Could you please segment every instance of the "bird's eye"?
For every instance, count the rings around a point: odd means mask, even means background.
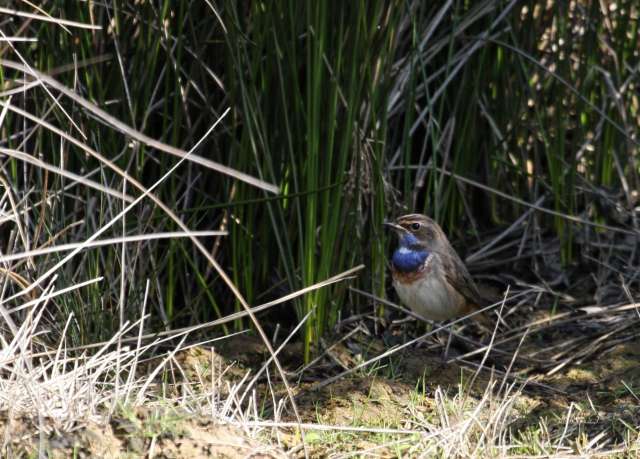
[[[421,226],[420,223],[419,223],[415,222],[417,223],[412,223],[410,226],[411,230],[416,231],[418,231],[419,230]]]

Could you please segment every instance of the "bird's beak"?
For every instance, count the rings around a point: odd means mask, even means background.
[[[399,235],[407,232],[407,230],[401,226],[395,223],[386,221],[382,224],[385,224],[383,225],[392,229]]]

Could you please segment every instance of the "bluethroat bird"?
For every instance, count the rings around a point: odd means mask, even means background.
[[[487,303],[482,297],[467,269],[438,224],[430,218],[420,214],[410,214],[399,217],[394,223],[384,223],[395,231],[399,239],[399,244],[392,257],[391,266],[393,285],[401,301],[415,313],[427,320],[445,320],[469,314]],[[476,316],[480,321],[486,323],[488,319]]]

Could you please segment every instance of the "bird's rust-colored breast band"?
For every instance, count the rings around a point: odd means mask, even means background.
[[[391,269],[393,279],[402,284],[412,284],[428,275],[431,270],[431,256],[429,256],[423,265],[419,269],[415,271],[405,272],[395,269],[394,270],[393,265]]]

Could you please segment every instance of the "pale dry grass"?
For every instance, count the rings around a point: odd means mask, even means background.
[[[47,71],[35,68],[13,45],[22,41],[37,42],[37,38],[1,35],[0,42],[10,45],[1,52],[14,54],[0,61],[0,65],[18,74],[2,88],[0,128],[9,113],[21,119],[23,131],[6,133],[19,146],[0,149],[2,157],[11,157],[21,170],[14,174],[4,164],[0,179],[4,189],[0,202],[2,228],[6,233],[5,253],[0,256],[0,272],[3,276],[0,302],[3,330],[0,357],[0,413],[3,423],[3,452],[15,451],[17,441],[33,446],[31,453],[47,455],[54,433],[69,436],[88,426],[107,427],[126,413],[171,408],[186,416],[205,418],[216,426],[233,427],[220,440],[245,456],[257,451],[279,457],[286,448],[290,456],[314,454],[315,440],[305,442],[304,432],[324,432],[334,440],[329,451],[332,457],[367,456],[442,457],[634,457],[640,447],[639,426],[629,425],[623,442],[612,442],[607,431],[585,432],[576,418],[578,409],[573,403],[559,421],[544,419],[523,429],[520,423],[526,418],[524,383],[505,374],[491,376],[480,394],[461,386],[455,394],[440,386],[429,397],[433,407],[430,418],[409,403],[398,426],[330,424],[295,420],[295,397],[304,389],[294,384],[284,392],[279,384],[288,385],[287,375],[277,359],[287,340],[274,350],[254,314],[328,285],[352,277],[361,266],[261,305],[252,307],[200,239],[227,235],[224,231],[192,231],[178,212],[153,193],[184,161],[218,172],[270,193],[278,193],[278,186],[195,154],[195,149],[225,115],[226,111],[189,150],[166,144],[110,115],[105,109],[53,78],[54,74],[92,64],[90,59]],[[196,254],[207,259],[245,309],[207,324],[150,334],[146,327],[151,317],[162,313],[160,292],[151,300],[153,281],[139,276],[133,266],[143,257],[141,248],[160,238],[190,238]],[[209,367],[192,372],[181,362],[181,355],[192,348],[213,345],[192,337],[193,333],[249,316],[261,334],[270,355],[255,373],[248,371],[239,377],[229,377],[233,365],[212,355]],[[149,186],[117,162],[118,156],[96,149],[82,121],[96,119],[136,150],[142,145],[179,158],[177,163]],[[87,337],[76,315],[64,314],[67,301],[101,313],[118,315],[119,328],[107,341],[76,347],[77,336]],[[52,157],[32,140],[42,131],[59,139],[61,159],[70,145],[100,164],[94,170],[75,172],[42,159]],[[171,232],[150,225],[148,234],[127,233],[126,223],[147,214],[146,202],[161,209],[180,230]],[[534,204],[502,192],[498,195],[531,209],[521,219],[530,218],[534,210],[603,229],[622,230],[549,209],[538,199]],[[0,13],[34,21],[48,21],[59,27],[98,30],[101,26],[4,8]],[[73,188],[83,190],[74,196],[80,201],[88,190],[85,210],[63,216],[74,221],[48,221],[62,206],[61,202]],[[188,429],[167,421],[153,431],[139,452],[153,457],[166,430]],[[97,264],[102,272],[95,272],[91,263],[104,255],[79,259],[82,254],[107,246],[119,253],[118,265]],[[316,388],[347,378],[401,350],[398,346],[319,384]],[[603,351],[598,340],[578,354],[560,355],[548,372],[558,371],[577,359]],[[630,294],[629,303],[616,309],[588,310],[587,315],[611,322],[612,314],[637,309]],[[480,40],[455,56],[456,72],[480,46]],[[150,415],[142,414],[131,434],[144,437]],[[46,110],[30,112],[29,98],[43,98],[50,104]],[[353,438],[340,434],[376,436],[367,446],[350,444]],[[494,193],[498,190],[453,174],[459,182]],[[36,185],[30,182],[33,169],[47,178]],[[400,111],[399,96],[394,94],[388,112]],[[509,339],[517,342],[530,331],[517,329]],[[398,85],[406,84],[409,61],[403,67]],[[412,130],[428,115],[428,106],[420,114]],[[8,178],[22,177],[26,185],[21,188]],[[186,422],[193,438],[203,433]],[[503,233],[483,249],[502,243]],[[559,314],[549,321],[576,320]],[[122,181],[116,184],[104,171],[110,171]],[[494,342],[473,352],[490,352]],[[115,297],[115,308],[100,303]],[[138,308],[134,319],[123,311]],[[282,383],[272,377],[274,363]],[[80,227],[89,228],[88,235],[74,231]],[[266,401],[259,385],[268,386]],[[235,444],[233,435],[249,439]],[[480,250],[469,259],[482,260]],[[126,294],[136,290],[140,301]],[[67,106],[80,107],[77,112],[68,112]],[[639,401],[634,387],[627,389]],[[439,15],[433,25],[434,29],[443,17]],[[116,234],[101,238],[109,230]]]

